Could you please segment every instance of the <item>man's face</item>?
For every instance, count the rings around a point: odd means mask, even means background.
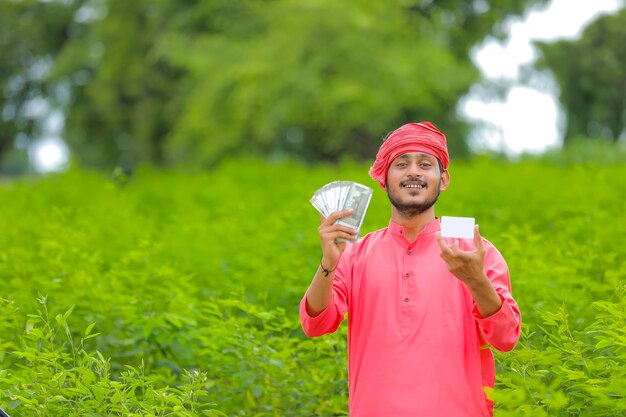
[[[392,161],[387,173],[386,184],[386,190],[390,201],[400,214],[409,217],[421,214],[432,207],[436,202],[441,191],[447,188],[449,180],[449,175],[447,171],[441,172],[436,158],[428,154],[417,152],[402,154]]]

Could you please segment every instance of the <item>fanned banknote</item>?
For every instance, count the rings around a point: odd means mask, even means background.
[[[359,231],[366,213],[373,191],[371,188],[351,181],[334,181],[324,186],[316,191],[310,201],[313,206],[325,217],[335,212],[349,209],[353,209],[353,214],[338,220],[336,223],[347,226]],[[358,233],[353,242],[359,238]],[[337,241],[345,241],[345,239],[338,239]]]

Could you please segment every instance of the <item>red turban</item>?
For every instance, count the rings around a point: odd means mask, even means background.
[[[449,161],[446,138],[445,135],[429,122],[422,122],[418,123],[409,123],[402,126],[391,133],[381,146],[377,154],[376,159],[369,171],[369,175],[375,180],[384,188],[388,169],[394,159],[403,154],[411,152],[422,152],[436,157],[441,163],[444,169],[448,169]]]

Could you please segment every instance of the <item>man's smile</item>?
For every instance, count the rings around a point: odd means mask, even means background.
[[[416,189],[420,189],[427,188],[427,186],[426,182],[419,180],[409,180],[405,181],[402,181],[399,185],[403,188]]]

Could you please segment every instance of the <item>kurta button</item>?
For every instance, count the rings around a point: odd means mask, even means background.
[[[407,255],[411,255],[413,253],[410,251],[411,250],[407,251]]]
[[[409,277],[409,273],[407,273],[409,272],[405,273],[405,277]]]
[[[404,300],[404,302],[409,302],[410,300],[407,296]]]

